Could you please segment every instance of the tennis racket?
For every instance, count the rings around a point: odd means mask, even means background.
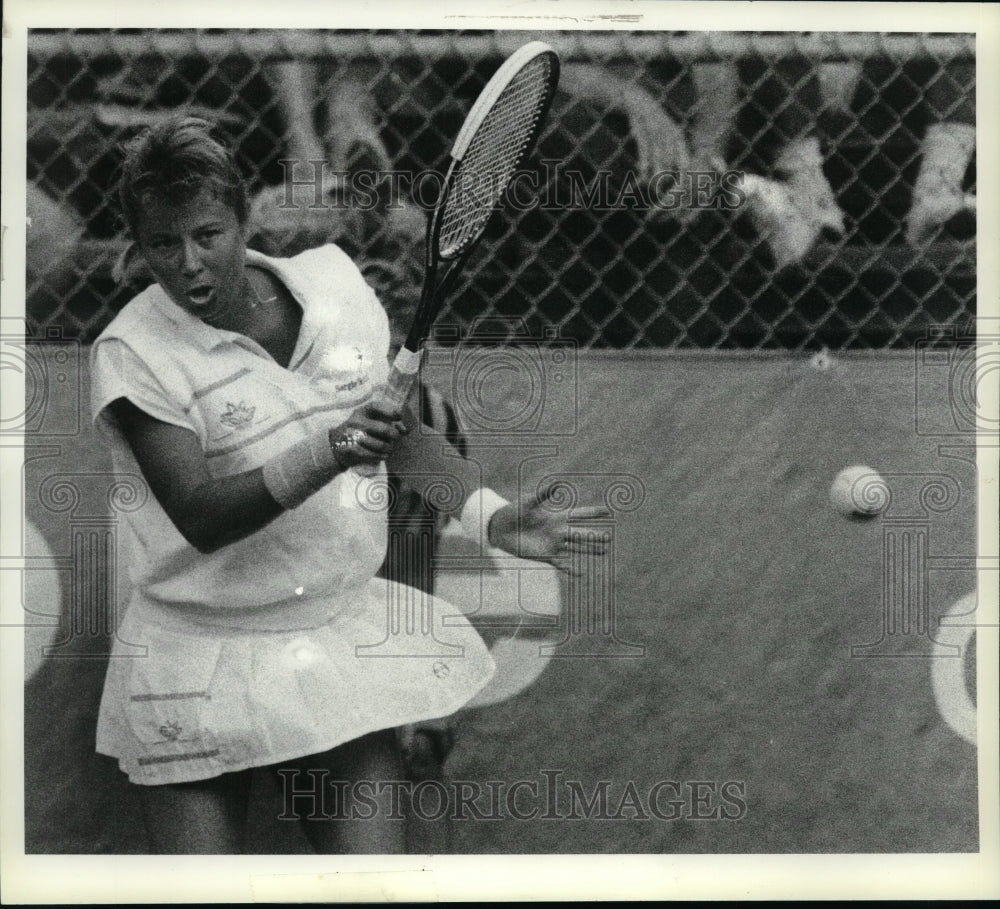
[[[535,145],[556,90],[560,67],[559,57],[550,46],[536,40],[520,48],[505,61],[482,90],[466,118],[452,148],[442,190],[427,225],[425,271],[419,304],[408,334],[391,367],[386,385],[380,390],[382,401],[400,408],[408,398],[418,374],[424,342],[452,284],[487,225],[508,185]]]

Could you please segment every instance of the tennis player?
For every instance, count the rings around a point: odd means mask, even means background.
[[[243,850],[251,767],[298,768],[330,783],[331,803],[303,826],[317,852],[383,853],[404,851],[404,830],[389,782],[404,779],[394,727],[455,712],[486,684],[493,670],[490,655],[473,628],[462,621],[439,632],[460,656],[444,658],[364,656],[388,636],[387,605],[406,594],[376,576],[387,544],[383,461],[394,451],[401,462],[445,466],[470,490],[476,471],[460,459],[441,457],[441,440],[415,430],[412,415],[379,406],[374,392],[387,376],[388,321],[374,293],[349,258],[332,244],[283,260],[246,249],[247,193],[230,151],[200,118],[175,118],[143,134],[126,149],[119,198],[130,235],[157,282],[134,298],[99,337],[92,349],[94,419],[110,438],[116,473],[143,475],[154,496],[129,516],[129,564],[134,590],[117,638],[147,647],[146,658],[111,658],[98,721],[97,751],[112,756],[140,791],[151,842],[162,853],[233,853]],[[484,529],[491,544],[565,568],[571,550],[597,553],[601,544],[573,535],[564,519],[545,508],[541,496],[513,505],[479,488],[452,505],[467,531],[478,539]],[[351,469],[380,466],[370,479]],[[594,507],[578,513],[584,518],[605,513]],[[440,603],[434,614],[458,612]]]

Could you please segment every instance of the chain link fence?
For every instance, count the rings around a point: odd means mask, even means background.
[[[559,93],[529,170],[519,177],[457,286],[437,339],[517,340],[555,334],[586,347],[847,349],[908,346],[933,325],[966,326],[975,315],[974,37],[964,35],[519,32],[135,31],[34,31],[29,37],[27,134],[28,236],[27,312],[30,332],[91,339],[148,278],[136,264],[112,274],[125,245],[112,194],[123,142],[142,128],[180,110],[214,118],[233,142],[252,193],[251,246],[283,256],[322,242],[337,241],[358,259],[393,315],[404,319],[420,288],[424,223],[449,148],[472,101],[505,56],[532,37],[552,43],[565,63]]]

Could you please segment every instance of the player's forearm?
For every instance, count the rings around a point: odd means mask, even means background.
[[[186,500],[172,510],[184,516],[183,526],[177,523],[186,539],[202,552],[211,552],[259,531],[284,511],[295,508],[346,469],[347,465],[340,461],[329,431],[325,429],[311,435],[271,458],[259,468],[245,473],[198,483],[187,495]]]
[[[408,487],[429,498],[441,513],[457,517],[470,495],[482,485],[482,471],[480,465],[463,457],[443,433],[424,424],[412,431],[397,445],[388,462],[388,469]],[[453,495],[433,495],[435,489],[440,491],[442,478],[457,493]]]
[[[185,500],[176,502],[170,510],[171,518],[185,539],[200,552],[208,554],[248,537],[264,528],[286,510],[275,500],[264,482],[262,469],[258,468],[248,472],[204,482],[195,487],[185,496]]]
[[[460,519],[464,534],[477,543],[509,549],[517,531],[517,509],[494,492],[483,487],[481,465],[465,458],[440,431],[424,425],[412,432],[395,450],[387,466],[404,484],[420,493],[441,513]],[[442,477],[452,484],[455,494],[434,495],[436,486],[439,492]],[[508,531],[513,526],[514,537]]]

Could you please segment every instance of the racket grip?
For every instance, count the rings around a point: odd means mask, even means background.
[[[397,357],[392,366],[385,385],[380,388],[378,394],[381,395],[381,400],[389,405],[400,409],[406,404],[416,380],[420,357],[419,353],[415,355],[413,362],[404,362],[401,369],[400,356],[404,353],[411,353],[404,348]]]
[[[392,409],[401,409],[409,398],[419,370],[421,352],[411,352],[404,347],[400,349],[391,367],[386,383],[378,388],[373,395],[373,400]],[[373,465],[359,465],[351,469],[361,477],[371,477],[377,473],[378,467]]]

